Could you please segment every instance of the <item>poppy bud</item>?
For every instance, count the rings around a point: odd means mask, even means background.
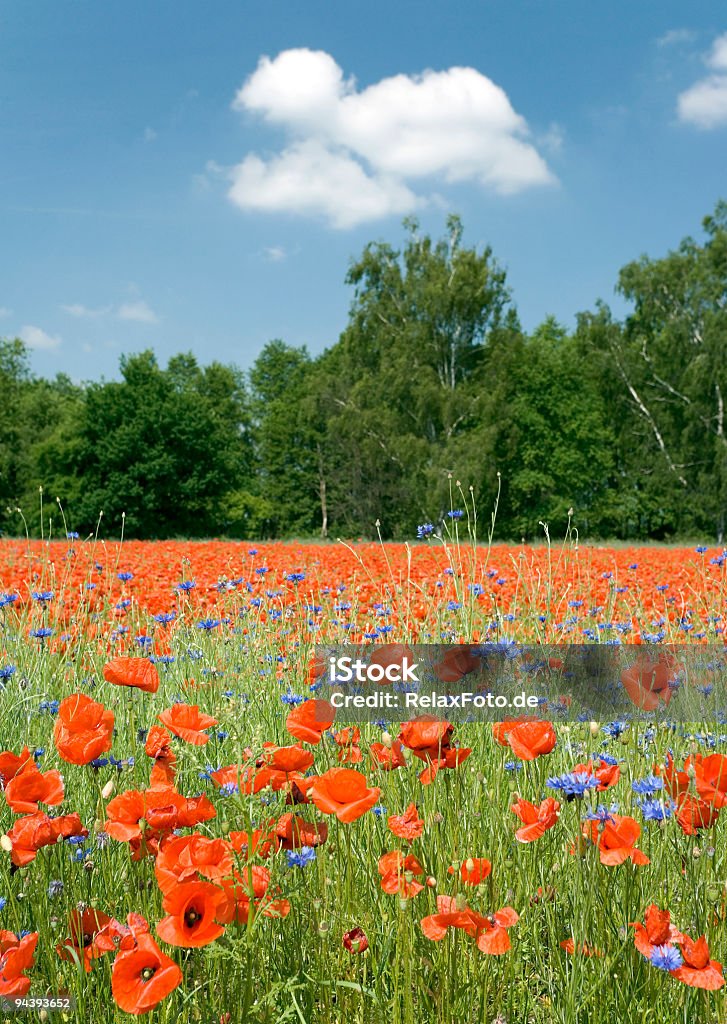
[[[437,884],[437,879],[433,876],[428,876],[426,880],[426,885],[431,888],[435,888]]]
[[[620,741],[622,745],[627,745],[630,741],[630,731],[627,727],[621,734],[620,737]]]
[[[366,935],[362,928],[358,926],[343,934],[342,943],[343,947],[351,954],[357,954],[362,953],[370,946]]]
[[[318,932],[321,937],[325,937],[330,930],[330,923],[325,921],[321,921],[318,926]]]
[[[596,721],[591,721],[589,728],[591,736],[595,738],[599,735],[600,729],[600,724]]]
[[[381,737],[381,741],[386,748],[391,749],[393,745],[393,739],[391,735],[388,731],[384,731]]]
[[[468,873],[474,872],[475,862],[470,856],[465,862],[465,866]]]
[[[0,837],[0,847],[4,851],[9,853],[13,850],[12,841],[8,835],[5,834]]]
[[[104,800],[108,800],[114,791],[115,787],[114,779],[110,779],[104,786],[101,792],[101,795]]]

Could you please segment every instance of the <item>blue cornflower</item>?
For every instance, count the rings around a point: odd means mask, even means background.
[[[132,572],[125,571],[117,573],[117,577],[120,581],[125,582],[130,580],[134,578],[134,574]]]
[[[290,850],[286,851],[286,856],[288,867],[296,867],[303,868],[314,861],[316,857],[316,853],[314,848],[309,846],[304,846],[298,851]]]
[[[183,581],[176,585],[176,589],[180,591],[187,592],[196,587],[196,580],[189,580],[187,581]]]
[[[305,698],[301,695],[295,694],[290,691],[281,695],[281,701],[285,704],[291,706],[295,706],[304,702]]]
[[[505,762],[504,767],[506,771],[511,772],[518,771],[522,770],[523,765],[520,761],[513,760]]]
[[[7,904],[7,899],[4,897],[0,897],[0,912],[4,909]]]
[[[673,805],[670,801],[664,802],[654,799],[640,801],[638,805],[645,821],[655,821],[660,822],[668,819],[672,816],[673,810]]]
[[[15,674],[17,668],[13,665],[8,665],[0,668],[0,680],[8,680],[11,676]]]
[[[221,620],[208,618],[202,620],[197,623],[197,628],[207,631],[210,631],[216,628],[220,625]]]
[[[667,972],[675,970],[682,966],[683,962],[682,956],[676,947],[669,945],[654,946],[649,961],[654,967]]]
[[[434,533],[435,529],[434,525],[430,523],[425,523],[417,526],[417,539],[423,539],[430,536]]]
[[[67,539],[70,540],[74,540],[79,539],[79,533],[74,531],[72,531],[67,533]]]
[[[220,794],[224,797],[229,797],[239,793],[239,786],[233,782],[229,782],[224,784],[220,787]]]
[[[48,886],[48,895],[50,899],[61,895],[64,889],[64,884],[62,880],[51,880]]]
[[[47,591],[37,592],[33,591],[31,595],[33,599],[42,603],[48,602],[52,600],[54,596],[53,591]]]
[[[588,772],[571,772],[558,777],[554,777],[548,778],[546,784],[549,788],[561,790],[568,799],[571,799],[583,797],[588,790],[596,788],[599,784],[599,780]]]
[[[459,520],[463,518],[464,514],[463,510],[455,509],[448,512],[447,515],[450,519]]]
[[[43,639],[50,637],[54,631],[50,628],[44,627],[45,628],[40,628],[30,631],[29,635],[34,638]]]
[[[297,583],[303,581],[305,578],[305,572],[295,572],[293,573],[289,573],[284,575],[284,579],[290,582]]]
[[[632,783],[632,790],[639,795],[647,796],[651,796],[658,791],[663,790],[663,778],[651,775],[641,780],[634,780]]]

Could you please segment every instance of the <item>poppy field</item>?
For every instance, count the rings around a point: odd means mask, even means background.
[[[193,542],[16,541],[0,543],[0,1018],[124,1021],[285,1024],[562,1024],[641,1020],[657,1024],[717,1024],[725,1019],[723,960],[727,957],[727,723],[720,714],[698,723],[513,719],[492,723],[447,721],[445,715],[351,725],[324,699],[320,647],[362,643],[380,659],[403,645],[447,642],[476,658],[479,644],[639,644],[644,658],[623,685],[649,708],[668,692],[644,681],[643,665],[665,665],[660,648],[668,644],[724,645],[727,552],[719,548],[602,548],[578,545],[478,546],[460,539],[455,515],[447,538],[409,545]]]

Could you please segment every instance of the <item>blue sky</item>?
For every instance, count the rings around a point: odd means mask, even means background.
[[[537,0],[392,0],[126,1],[0,0],[0,336],[23,336],[33,349],[33,368],[50,376],[62,370],[78,380],[117,376],[120,353],[153,347],[162,363],[179,350],[248,367],[269,338],[279,337],[317,352],[334,343],[346,323],[352,291],[344,283],[347,266],[370,240],[403,241],[402,217],[413,212],[425,230],[439,237],[449,211],[463,217],[465,245],[489,245],[505,268],[522,321],[529,330],[550,313],[568,325],[600,297],[623,311],[613,291],[620,266],[643,253],[659,257],[688,234],[699,235],[701,220],[727,192],[727,14],[721,2]]]

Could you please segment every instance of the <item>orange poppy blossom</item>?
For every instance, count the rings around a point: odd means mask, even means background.
[[[510,806],[510,810],[523,822],[523,826],[515,832],[515,838],[522,843],[527,843],[535,841],[540,838],[558,822],[561,806],[556,799],[549,797],[541,801],[539,807],[517,795],[516,803]]]
[[[587,957],[604,957],[603,951],[595,947],[590,946],[584,942],[580,943],[576,946],[575,940],[571,937],[560,942],[560,947],[569,955],[579,955]]]
[[[466,675],[481,669],[483,664],[482,659],[472,652],[478,650],[478,645],[456,644],[447,648],[444,653],[442,659],[433,666],[435,674],[440,681],[446,683],[457,682]]]
[[[671,916],[669,910],[662,910],[656,904],[652,904],[645,910],[644,922],[630,922],[630,927],[635,928],[634,943],[636,948],[648,961],[657,947],[668,945],[681,941],[684,937],[680,931],[671,923]]]
[[[171,737],[169,733],[163,726],[155,725],[150,728],[145,745],[145,753],[155,760],[150,775],[150,787],[156,788],[174,785],[176,772],[176,755],[171,747]]]
[[[710,959],[710,955],[706,937],[702,936],[695,941],[684,934],[678,942],[683,962],[681,966],[669,972],[674,977],[688,986],[708,990],[717,990],[725,986],[722,963]]]
[[[695,765],[695,782],[698,795],[703,800],[710,803],[717,808],[721,808],[727,804],[727,756],[720,754],[710,754],[700,759]]]
[[[300,849],[304,846],[311,847],[317,847],[325,842],[328,836],[328,826],[325,822],[311,823],[289,812],[280,817],[275,826],[275,834],[279,839],[283,849],[288,850]]]
[[[417,809],[415,804],[411,803],[402,815],[393,815],[389,816],[387,821],[389,830],[397,837],[411,841],[421,836],[424,830],[424,821],[419,818]]]
[[[672,754],[667,752],[664,766],[657,764],[653,766],[654,774],[663,778],[665,787],[672,799],[676,800],[689,790],[690,780],[687,770],[693,759],[687,759],[684,770],[678,770],[675,766]],[[701,757],[694,763],[698,766]]]
[[[234,764],[219,769],[210,773],[210,778],[217,787],[230,786],[236,787],[239,792],[246,795],[258,793],[270,783],[271,773],[268,768],[261,768],[254,764]]]
[[[96,943],[96,938],[99,932],[111,923],[112,918],[97,909],[87,908],[82,911],[75,909],[71,911],[69,927],[70,937],[62,943],[56,946],[56,951],[63,960],[81,960],[87,973],[91,971],[92,960],[102,956],[107,950],[99,947]]]
[[[187,881],[175,885],[165,893],[162,905],[167,914],[156,926],[157,933],[161,939],[171,945],[187,948],[201,947],[209,944],[224,934],[224,928],[214,920],[221,905],[227,903],[227,896],[224,890],[208,881]]]
[[[634,664],[621,672],[621,682],[633,704],[642,710],[653,711],[662,703],[667,706],[675,692],[674,687],[678,674],[682,667],[678,662],[673,652],[661,649],[656,657],[646,652],[639,654]]]
[[[689,793],[684,793],[677,799],[675,817],[685,835],[696,835],[698,830],[712,827],[719,818],[720,810],[715,805]]]
[[[403,668],[405,659],[410,664],[414,662],[414,653],[409,645],[401,643],[377,644],[369,658],[369,664],[379,666],[386,669],[392,666]],[[384,686],[391,681],[385,677],[378,682]]]
[[[264,743],[263,748],[264,752],[263,759],[273,791],[278,791],[295,783],[302,784],[301,788],[305,789],[304,773],[313,764],[314,758],[313,754],[298,744],[278,747],[271,743]]]
[[[60,840],[74,836],[88,837],[89,833],[83,826],[77,812],[50,819],[42,810],[16,820],[7,835],[12,847],[11,852],[12,863],[18,867],[23,866],[33,861],[39,849],[52,845]]]
[[[357,770],[339,767],[330,769],[325,773],[315,779],[311,788],[311,796],[314,804],[325,814],[334,814],[343,823],[350,823],[358,819],[376,804],[381,791],[379,787],[369,787],[365,776]]]
[[[244,867],[241,872],[235,871],[231,879],[224,879],[221,884],[226,898],[217,911],[217,921],[221,924],[227,924],[234,921],[238,923],[247,924],[252,909],[269,917],[286,917],[290,911],[290,902],[285,899],[272,899],[268,895],[271,876],[267,868],[261,866],[253,865]]]
[[[424,875],[424,870],[418,859],[410,854],[405,856],[401,851],[395,850],[382,855],[378,862],[378,872],[381,877],[380,884],[383,891],[389,895],[399,895],[403,898],[409,899],[414,897],[423,890],[424,886],[415,880],[414,876],[418,877]]]
[[[598,847],[600,860],[605,866],[617,866],[629,860],[639,867],[650,863],[649,858],[635,846],[641,832],[641,826],[631,817],[614,814],[602,825],[598,820],[590,820],[583,823],[583,835]],[[576,848],[571,848],[572,854]]]
[[[182,972],[176,963],[159,949],[157,944],[148,932],[136,933],[134,948],[118,952],[112,968],[112,994],[118,1006],[127,1013],[138,1015],[148,1012],[156,1006],[182,982]]]
[[[323,733],[330,729],[335,719],[335,709],[328,701],[321,699],[308,699],[290,711],[286,719],[285,726],[288,732],[295,738],[303,742],[315,745],[320,743]]]
[[[167,835],[160,843],[154,866],[155,875],[161,892],[166,895],[172,891],[178,884],[203,879],[216,882],[232,874],[234,863],[232,844],[222,838],[209,838],[198,833],[193,833],[185,836]]]
[[[127,914],[127,923],[124,924],[113,918],[96,933],[94,940],[96,947],[103,952],[122,951],[128,951],[136,948],[139,935],[150,933],[149,924],[143,916],[134,912]]]
[[[489,955],[500,955],[512,948],[508,929],[518,923],[519,916],[513,908],[505,907],[491,915],[484,916],[469,908],[462,899],[441,895],[437,897],[437,913],[423,918],[420,923],[423,934],[432,941],[440,941],[444,939],[449,929],[460,929],[474,939],[479,951]]]
[[[218,724],[218,720],[211,716],[200,712],[198,705],[188,705],[184,703],[175,703],[171,708],[164,711],[158,715],[159,720],[165,725],[170,732],[187,742],[194,745],[205,745],[209,740],[209,736],[203,731]]]
[[[28,765],[34,763],[33,756],[28,747],[24,746],[19,756],[10,751],[6,751],[0,752],[0,787],[3,787]]]
[[[510,731],[518,725],[529,722],[539,722],[540,720],[532,716],[522,716],[515,719],[506,719],[492,724],[492,732],[494,740],[501,746],[505,747],[509,746],[507,737]]]
[[[427,763],[427,767],[418,776],[423,785],[428,785],[433,781],[440,769],[458,767],[471,753],[471,749],[454,747],[451,743],[454,728],[452,724],[429,715],[423,715],[402,724],[398,738],[403,745],[412,751],[413,755]]]
[[[8,805],[13,812],[21,814],[31,814],[39,810],[39,803],[54,806],[60,804],[64,797],[64,783],[59,771],[53,770],[42,773],[33,762],[27,764],[5,785],[4,794]]]
[[[177,828],[193,827],[216,816],[216,810],[205,795],[186,799],[172,787],[148,789],[144,791],[128,790],[113,798],[106,807],[107,819],[103,828],[111,837],[121,842],[129,842],[136,859],[158,851],[159,840]]]
[[[596,793],[605,791],[618,783],[621,775],[619,764],[611,764],[601,759],[599,767],[594,770],[592,759],[585,763],[580,763],[574,766],[570,771],[571,774],[586,774],[599,781],[595,788]]]
[[[246,831],[230,831],[229,836],[230,844],[234,852],[248,860],[256,855],[262,858],[266,858],[277,852],[281,847],[281,840],[270,828],[272,822],[265,828],[255,829],[250,832]]]
[[[36,946],[38,941],[39,933],[35,932],[19,938],[12,932],[5,930],[0,930],[0,997],[13,998],[26,996],[30,988],[31,982],[25,973],[33,966]]]
[[[491,873],[491,862],[485,858],[474,858],[470,857],[463,861],[459,869],[459,876],[462,883],[466,885],[476,886],[482,883]],[[456,870],[451,864],[448,868],[448,874],[454,875]]]
[[[540,756],[551,753],[557,744],[557,736],[552,723],[540,720],[518,722],[506,731],[506,740],[516,757],[524,761],[531,761]]]
[[[389,745],[379,741],[372,742],[369,747],[371,766],[373,770],[378,769],[388,771],[406,766],[406,760],[403,754],[403,749],[401,740],[397,739],[392,741]]]
[[[111,748],[115,716],[113,712],[84,694],[74,693],[60,702],[57,718],[54,729],[54,743],[61,758],[69,763],[84,765],[99,757]]]
[[[360,730],[357,726],[352,728],[348,727],[336,732],[333,737],[334,741],[339,746],[338,757],[339,763],[358,764],[363,760],[363,755],[359,745],[360,735]]]
[[[106,681],[119,686],[133,687],[144,692],[153,693],[157,692],[160,682],[159,675],[155,664],[147,658],[135,657],[120,657],[106,663],[103,667],[103,674]]]

